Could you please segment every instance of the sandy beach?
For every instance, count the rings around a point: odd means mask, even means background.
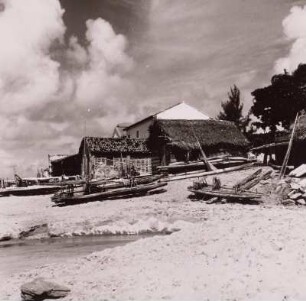
[[[20,285],[37,277],[43,277],[65,285],[71,288],[71,292],[64,300],[258,300],[306,300],[306,263],[304,252],[306,245],[305,229],[306,223],[306,210],[302,207],[284,207],[267,194],[262,205],[222,204],[209,204],[191,201],[187,188],[193,181],[180,181],[169,184],[166,193],[131,199],[116,200],[64,207],[53,207],[49,197],[11,198],[0,198],[1,237],[18,238],[21,232],[43,224],[45,231],[36,231],[31,238],[96,234],[173,233],[169,235],[146,238],[115,248],[68,260],[64,263],[39,266],[26,272],[3,276],[0,292],[0,300],[20,300]],[[221,181],[229,185],[255,170],[254,169],[220,175]]]

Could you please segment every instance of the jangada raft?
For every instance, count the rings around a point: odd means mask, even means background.
[[[97,201],[101,201],[112,198],[116,198],[132,196],[132,197],[146,194],[150,191],[157,191],[168,184],[164,182],[156,182],[157,176],[153,176],[151,177],[147,177],[144,179],[133,180],[129,180],[124,182],[120,182],[106,183],[103,185],[98,185],[86,184],[84,189],[75,189],[73,186],[69,185],[65,187],[59,192],[54,194],[51,198],[52,202],[58,205],[70,205],[91,202]]]
[[[17,187],[5,188],[0,190],[0,196],[11,196],[9,195],[18,196],[25,196],[42,195],[51,194],[56,192],[60,190],[61,186],[47,186],[33,185],[35,186],[21,187]]]
[[[188,187],[188,190],[194,194],[195,198],[205,200],[209,203],[214,203],[219,201],[224,202],[230,201],[228,202],[238,201],[247,202],[249,201],[259,203],[261,202],[262,194],[261,194],[247,190],[257,184],[258,179],[266,178],[271,173],[265,173],[261,175],[261,168],[255,172],[242,180],[232,187],[222,187],[220,179],[216,177],[213,178],[213,185],[208,185],[205,178],[194,182],[192,186]]]

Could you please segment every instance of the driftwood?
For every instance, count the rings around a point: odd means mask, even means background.
[[[180,176],[176,176],[163,180],[167,182],[174,181],[175,181],[187,179],[200,177],[205,176],[213,175],[218,174],[225,173],[233,171],[241,170],[242,169],[249,168],[254,165],[252,164],[254,163],[247,163],[249,164],[245,164],[238,166],[221,169],[219,169],[212,171],[197,173],[188,174]]]
[[[242,188],[241,187],[249,182],[258,176],[262,171],[262,169],[259,169],[250,175],[246,177],[234,185],[233,188],[238,189]]]

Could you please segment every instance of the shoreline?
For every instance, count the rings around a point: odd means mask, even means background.
[[[39,223],[48,225],[48,234],[70,237],[81,235],[103,234],[132,235],[138,233],[173,232],[169,235],[148,237],[113,249],[108,249],[70,260],[64,263],[43,265],[25,272],[3,278],[3,287],[0,291],[0,299],[11,300],[18,299],[20,285],[37,277],[43,277],[67,286],[71,288],[71,292],[64,300],[184,300],[203,300],[203,296],[208,300],[282,300],[286,297],[292,300],[306,300],[306,289],[303,284],[306,279],[306,259],[303,255],[306,245],[304,230],[306,226],[306,208],[296,206],[290,207],[279,206],[272,196],[266,198],[264,204],[259,205],[227,204],[208,204],[198,201],[190,201],[187,189],[191,181],[169,184],[167,193],[138,198],[90,203],[69,207],[51,207],[49,198],[13,199],[2,203],[1,215],[7,226],[6,230],[15,236],[26,227],[30,228]],[[220,179],[229,186],[255,169],[223,175]],[[1,235],[5,234],[5,229],[0,227]]]

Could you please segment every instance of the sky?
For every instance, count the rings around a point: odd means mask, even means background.
[[[110,136],[116,124],[122,122],[132,122],[179,102],[184,101],[212,117],[216,117],[231,86],[236,84],[241,91],[245,114],[252,104],[251,91],[268,85],[272,75],[285,69],[292,72],[300,62],[306,62],[306,1],[280,0],[77,0],[0,0],[0,120],[2,127],[0,134],[0,177],[12,177],[14,170],[22,176],[35,176],[38,168],[48,167],[48,154],[72,154],[77,152],[82,136]]]

